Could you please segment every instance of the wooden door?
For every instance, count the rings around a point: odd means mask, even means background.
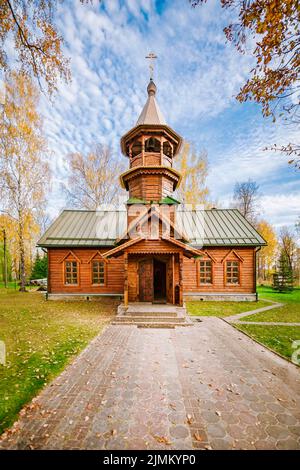
[[[174,255],[173,255],[168,259],[167,266],[167,302],[170,303],[174,304]]]
[[[141,260],[139,264],[139,300],[142,302],[152,302],[153,298],[153,262],[152,258],[146,258],[148,259]]]

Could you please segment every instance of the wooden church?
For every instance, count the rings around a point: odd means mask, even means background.
[[[125,306],[130,302],[166,303],[182,306],[185,299],[214,300],[256,300],[256,254],[265,241],[237,209],[190,210],[175,199],[173,193],[180,184],[181,175],[174,167],[174,159],[180,150],[182,139],[165,121],[156,101],[156,86],[151,78],[147,90],[148,98],[135,126],[121,138],[121,151],[128,160],[129,170],[120,175],[121,186],[128,192],[128,199],[124,209],[91,211],[85,210],[64,210],[40,239],[38,245],[48,251],[48,298],[73,297],[88,298],[106,296],[114,296],[122,298]]]

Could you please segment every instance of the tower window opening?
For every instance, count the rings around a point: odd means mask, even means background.
[[[165,141],[163,144],[163,151],[164,155],[169,156],[167,157],[172,157],[172,148],[169,142]]]
[[[161,145],[159,140],[153,137],[150,137],[145,143],[145,151],[148,152],[160,153]]]
[[[133,143],[132,148],[132,157],[134,157],[138,155],[142,152],[142,143],[139,141],[137,140]]]

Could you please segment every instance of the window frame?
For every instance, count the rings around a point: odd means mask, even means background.
[[[100,258],[93,258],[90,262],[91,283],[92,287],[93,286],[105,287],[107,283],[106,281],[107,281],[106,277],[107,275],[106,264],[104,260]],[[102,283],[94,283],[93,280],[93,264],[96,263],[102,263],[103,265],[103,271],[104,282]]]
[[[80,265],[79,261],[76,259],[65,259],[63,263],[63,276],[64,286],[69,287],[79,286],[80,273],[80,269],[79,265]],[[67,263],[76,263],[77,278],[77,282],[75,283],[67,283]]]
[[[202,259],[198,260],[197,272],[198,282],[198,286],[212,286],[214,282],[214,267],[213,269],[214,264],[213,260],[210,258],[209,257]],[[200,270],[201,266],[201,262],[205,262],[205,263],[209,262],[211,265],[211,282],[201,282],[201,272]]]
[[[225,274],[224,272],[225,280],[225,282],[226,286],[233,287],[242,285],[241,284],[241,264],[240,260],[236,259],[226,259],[224,265]],[[238,281],[237,283],[233,283],[228,281],[227,267],[228,263],[233,263],[231,262],[237,263],[238,273]],[[232,274],[233,270],[232,272],[231,270],[231,276]]]

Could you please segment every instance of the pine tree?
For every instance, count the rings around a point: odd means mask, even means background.
[[[278,270],[273,276],[273,289],[279,292],[289,292],[293,290],[293,272],[292,267],[286,254],[282,249],[280,256]]]
[[[30,278],[32,279],[30,280],[37,279],[43,279],[47,277],[47,268],[48,262],[47,255],[42,256],[41,258],[38,251],[37,253],[33,267]]]

